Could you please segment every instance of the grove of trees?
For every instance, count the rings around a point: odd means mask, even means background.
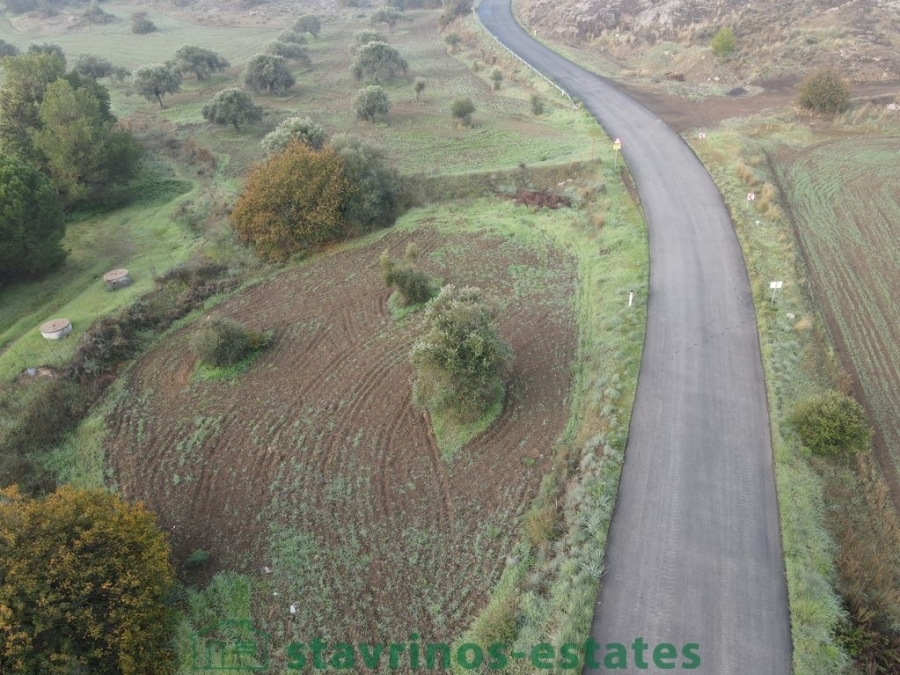
[[[176,624],[168,599],[175,581],[166,537],[157,527],[154,516],[141,505],[131,505],[103,490],[81,491],[65,486],[43,499],[31,499],[10,488],[0,492],[0,672],[42,675],[69,675],[80,672],[95,675],[165,675],[172,671],[173,657],[168,648]]]

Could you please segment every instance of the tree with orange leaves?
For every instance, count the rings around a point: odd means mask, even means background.
[[[234,227],[243,241],[252,244],[261,257],[274,261],[280,261],[316,245],[339,238],[346,232],[341,208],[354,190],[345,177],[341,158],[329,146],[317,152],[302,142],[292,142],[286,149],[254,167],[246,179],[243,191],[232,213]]]
[[[57,675],[85,672],[94,675],[164,675],[173,671],[173,658],[167,647],[174,630],[174,612],[167,602],[174,579],[167,540],[156,524],[154,516],[140,504],[130,505],[114,495],[101,490],[78,490],[65,486],[43,499],[30,499],[13,488],[0,490],[0,672]]]

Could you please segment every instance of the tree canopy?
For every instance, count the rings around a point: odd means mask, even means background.
[[[393,224],[400,210],[398,194],[398,178],[396,173],[387,163],[384,152],[379,148],[355,136],[347,134],[338,134],[331,139],[331,146],[340,158],[345,176],[353,189],[353,195],[344,200],[341,210],[343,217],[349,228],[360,231],[389,226]]]
[[[174,581],[168,544],[151,514],[141,505],[128,505],[116,496],[101,490],[80,491],[64,486],[43,500],[26,499],[13,488],[0,491],[0,618],[0,671],[7,673],[31,673],[37,675],[68,675],[88,672],[94,675],[163,675],[171,672],[173,659],[167,645],[174,632],[174,613],[166,601]]]
[[[129,133],[116,127],[116,118],[110,113],[108,92],[93,80],[86,86],[74,87],[66,77],[48,85],[39,112],[41,127],[32,134],[35,146],[45,158],[47,171],[53,183],[69,202],[79,201],[104,190],[111,184],[123,181],[133,175],[141,149]]]
[[[155,64],[140,67],[135,71],[133,79],[133,86],[136,92],[151,102],[157,100],[161,108],[163,108],[162,97],[167,94],[179,92],[182,81],[182,75],[173,64]]]
[[[280,40],[273,40],[267,46],[266,53],[282,57],[287,60],[291,60],[306,65],[310,65],[310,59],[306,47],[300,44],[293,42],[287,42]]]
[[[16,56],[19,52],[18,48],[14,45],[4,40],[0,39],[0,58],[10,56]]]
[[[271,260],[283,260],[310,247],[343,236],[345,229],[342,213],[342,206],[352,190],[344,174],[341,160],[335,152],[328,148],[318,152],[299,142],[293,142],[284,150],[253,168],[246,179],[243,191],[233,210],[232,219],[236,231],[244,242],[252,244],[261,257]]]
[[[384,6],[377,9],[371,16],[370,21],[373,25],[379,23],[387,23],[390,32],[394,26],[399,22],[402,17],[401,13],[397,8],[390,6]]]
[[[282,151],[293,141],[300,141],[314,150],[321,150],[328,140],[328,135],[324,128],[307,117],[293,116],[283,121],[271,132],[264,137],[261,143],[262,148],[267,154],[271,154]]]
[[[66,253],[61,244],[65,231],[62,207],[55,190],[45,176],[32,166],[11,157],[0,155],[0,278],[14,278],[42,274],[52,269],[65,259]]]
[[[356,116],[360,119],[374,121],[378,115],[387,115],[390,109],[391,103],[385,90],[380,85],[373,85],[359,90],[353,99],[352,104]]]
[[[509,372],[512,361],[512,351],[500,336],[495,308],[484,299],[480,289],[447,285],[426,307],[424,318],[425,334],[412,346],[411,359],[416,371],[413,400],[435,412],[449,413],[463,422],[477,419],[503,398],[503,381]]]
[[[255,93],[268,92],[274,94],[291,88],[295,83],[295,78],[287,66],[284,57],[270,54],[256,54],[247,65],[244,80],[246,86]]]
[[[230,88],[219,92],[202,110],[202,115],[207,121],[218,124],[232,124],[236,131],[240,131],[240,124],[258,121],[262,118],[262,109],[254,104],[249,94],[240,88]]]
[[[356,80],[370,79],[377,83],[392,79],[407,71],[408,65],[396,49],[387,43],[374,41],[359,47],[351,64],[351,72]]]
[[[321,29],[321,21],[318,16],[312,15],[307,15],[299,18],[295,23],[293,27],[294,31],[301,33],[308,33],[317,38]]]
[[[35,149],[31,136],[32,130],[39,129],[41,124],[39,110],[47,86],[64,75],[66,66],[65,59],[57,54],[33,53],[5,59],[3,63],[6,76],[0,94],[0,145],[5,153],[24,161],[38,165],[42,164],[39,152]]]
[[[174,59],[175,66],[180,73],[193,73],[197,80],[205,80],[212,72],[220,72],[230,67],[230,63],[214,51],[193,45],[183,45],[176,51]]]

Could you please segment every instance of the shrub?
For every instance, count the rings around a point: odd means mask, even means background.
[[[426,81],[421,78],[416,78],[414,85],[414,89],[416,97],[416,102],[418,102],[420,98],[421,93],[425,90],[426,86]]]
[[[132,14],[132,33],[137,34],[145,34],[156,31],[157,28],[153,21],[148,17],[147,12],[140,11]]]
[[[536,116],[543,114],[544,110],[544,104],[542,99],[536,94],[532,94],[530,100],[530,104],[532,113]]]
[[[832,70],[821,70],[806,77],[801,84],[799,90],[799,103],[802,108],[825,114],[834,114],[842,112],[849,107],[850,98],[849,89],[843,80]]]
[[[472,115],[475,111],[475,106],[471,99],[466,97],[467,98],[458,98],[453,101],[451,105],[451,113],[453,117],[460,120],[464,126],[469,126],[472,121]]]
[[[204,567],[207,563],[210,557],[210,553],[202,549],[197,549],[186,558],[182,566],[186,569],[198,569]]]
[[[296,21],[293,27],[293,30],[299,33],[308,33],[317,38],[321,29],[321,21],[318,16],[308,15],[300,18]]]
[[[413,392],[414,402],[437,413],[446,413],[462,422],[474,421],[503,399],[503,383],[510,369],[512,358],[511,350],[500,336],[496,320],[496,310],[483,299],[480,289],[448,285],[426,306],[424,320],[424,335],[412,346],[411,359],[416,371]]]
[[[305,46],[292,42],[287,42],[279,40],[274,40],[267,45],[266,52],[283,58],[289,60],[295,61],[304,65],[309,65],[311,62]]]
[[[503,79],[503,75],[499,68],[494,68],[490,74],[490,78],[493,84],[493,89],[498,91],[501,87],[501,84]]]
[[[351,49],[354,53],[363,46],[371,42],[378,42],[387,43],[387,39],[381,32],[373,30],[364,30],[354,33],[354,42]]]
[[[344,175],[351,187],[352,194],[348,194],[344,200],[341,209],[341,214],[348,227],[357,231],[364,231],[392,225],[400,211],[399,196],[399,179],[396,172],[388,164],[384,153],[380,148],[349,134],[338,134],[332,139],[331,146],[340,159]]]
[[[191,346],[195,354],[201,363],[220,368],[229,366],[239,362],[249,355],[252,350],[253,342],[250,331],[239,323],[228,319],[217,318],[206,320],[192,338]]]
[[[459,44],[461,44],[462,40],[461,36],[455,32],[451,32],[444,37],[444,43],[449,47],[451,54],[455,51]]]
[[[804,443],[814,454],[834,456],[853,454],[863,451],[868,447],[872,431],[859,404],[851,398],[833,391],[805,401],[795,407],[790,417],[790,421]]]
[[[328,135],[324,128],[317,124],[307,117],[293,116],[280,123],[277,128],[265,136],[261,142],[262,149],[268,154],[276,153],[285,149],[292,141],[297,140],[314,150],[321,150],[324,146],[328,139]]]
[[[435,293],[434,285],[430,277],[425,272],[416,269],[411,265],[402,265],[390,259],[389,253],[386,249],[378,260],[382,270],[383,280],[388,287],[394,286],[401,297],[403,305],[408,306],[422,304],[431,300]],[[414,260],[414,256],[406,255],[407,259]]]
[[[716,34],[710,42],[710,46],[715,54],[721,57],[730,54],[735,50],[736,42],[732,29],[729,27],[722,27]]]

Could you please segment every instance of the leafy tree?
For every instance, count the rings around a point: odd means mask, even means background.
[[[131,31],[135,34],[146,34],[157,30],[155,23],[150,19],[146,11],[138,11],[131,14],[132,24]]]
[[[310,60],[306,48],[302,45],[290,42],[285,42],[278,40],[273,40],[267,45],[266,52],[273,55],[279,56],[287,60],[292,60],[305,65],[310,65]]]
[[[64,75],[66,66],[64,58],[56,54],[35,53],[4,59],[3,65],[6,76],[0,94],[0,145],[5,153],[24,161],[39,165],[43,162],[40,154],[34,147],[31,136],[32,130],[40,128],[39,108],[48,85]]]
[[[457,18],[471,13],[473,5],[473,0],[446,0],[442,14],[439,20],[439,24],[443,27],[447,26]]]
[[[163,675],[172,671],[173,659],[168,647],[175,630],[175,615],[167,600],[174,582],[167,540],[156,524],[154,516],[140,504],[128,505],[115,495],[101,490],[81,491],[64,486],[43,500],[28,499],[12,488],[0,492],[0,624],[0,671],[5,673],[121,675]]]
[[[322,149],[328,140],[328,135],[324,128],[317,124],[307,117],[293,116],[280,123],[277,128],[265,136],[261,143],[263,149],[267,154],[271,154],[282,151],[293,141],[298,141],[317,151]]]
[[[213,72],[222,72],[230,66],[229,62],[214,51],[193,45],[183,45],[176,51],[174,59],[175,67],[181,74],[193,73],[197,80],[204,80]]]
[[[407,71],[408,65],[395,48],[384,42],[369,42],[358,49],[351,65],[351,72],[356,80],[370,79],[377,83],[392,79]]]
[[[859,404],[852,398],[832,391],[805,401],[795,407],[790,417],[790,421],[798,433],[804,445],[816,454],[836,456],[844,454],[855,454],[866,450],[871,439],[872,431]]]
[[[300,33],[308,33],[317,38],[321,29],[321,20],[316,15],[307,15],[299,18],[295,23],[293,27],[294,30]]]
[[[447,413],[464,422],[476,420],[502,399],[504,381],[510,370],[512,359],[511,349],[502,339],[499,332],[496,309],[485,301],[479,288],[447,286],[426,306],[424,318],[424,335],[412,346],[411,359],[416,371],[413,390],[415,402],[437,413]]]
[[[355,33],[354,36],[354,42],[352,46],[352,51],[355,52],[361,47],[371,42],[382,42],[387,43],[387,38],[381,33],[374,30],[363,30]]]
[[[279,36],[277,41],[304,46],[307,44],[307,40],[301,33],[294,30],[285,30]]]
[[[249,94],[240,88],[229,88],[217,93],[213,99],[202,108],[202,115],[207,121],[218,124],[232,124],[236,131],[240,131],[239,124],[259,121],[262,117],[262,108],[255,105]]]
[[[494,68],[490,74],[490,78],[493,84],[493,89],[498,91],[501,87],[501,85],[503,78],[502,73],[499,68]]]
[[[402,13],[395,8],[390,6],[385,6],[376,10],[371,16],[370,21],[373,25],[380,23],[386,23],[388,27],[390,33],[393,27],[399,22],[402,17]]]
[[[318,152],[299,142],[293,142],[285,149],[252,169],[246,179],[243,190],[232,213],[232,222],[241,240],[253,245],[259,255],[268,260],[278,261],[316,245],[341,237],[346,231],[341,212],[342,205],[350,196],[352,189],[344,175],[341,159],[333,150],[327,148]]]
[[[55,190],[46,177],[32,166],[7,156],[0,155],[0,258],[0,278],[13,278],[44,273],[54,268],[65,259],[66,253],[61,244],[65,231],[65,225],[60,201]]]
[[[65,55],[63,49],[58,45],[50,43],[33,44],[35,43],[29,45],[27,52],[30,55],[40,54],[55,55],[65,60]]]
[[[133,175],[140,152],[140,148],[129,133],[116,127],[116,120],[109,110],[109,99],[104,87],[92,81],[93,86],[76,87],[66,77],[48,85],[39,112],[42,127],[33,133],[34,144],[46,159],[46,169],[55,187],[71,202],[82,200],[105,189],[108,185],[125,180]]]
[[[850,92],[844,80],[834,71],[825,69],[818,71],[806,77],[801,84],[799,90],[799,103],[802,108],[825,114],[836,114],[844,111],[850,106]]]
[[[384,152],[379,148],[364,141],[356,136],[345,134],[338,134],[332,138],[331,146],[340,158],[344,175],[353,189],[352,197],[343,200],[341,213],[349,228],[359,231],[363,231],[392,225],[399,213],[398,180],[397,174],[388,166]]]
[[[171,64],[155,64],[141,67],[134,73],[133,86],[136,92],[150,101],[157,100],[163,109],[162,96],[179,91],[182,80],[182,74]]]
[[[377,115],[387,115],[391,107],[391,103],[385,90],[380,85],[374,85],[359,90],[352,101],[352,105],[356,115],[359,119],[375,121]]]
[[[116,19],[115,15],[104,11],[98,4],[93,4],[82,12],[82,18],[85,22],[102,25],[114,22]]]
[[[451,105],[451,113],[453,117],[460,120],[465,126],[469,126],[472,121],[472,115],[475,111],[475,107],[471,99],[467,97],[463,98],[458,98],[453,101]]]
[[[722,27],[712,39],[710,45],[713,51],[717,56],[722,57],[730,54],[735,50],[736,44],[734,33],[730,27]]]
[[[425,90],[426,86],[426,81],[421,78],[416,78],[414,85],[414,89],[416,97],[416,102],[419,102],[420,97],[421,93]]]
[[[19,51],[14,45],[4,40],[0,39],[0,58],[10,56],[10,57],[18,55]]]
[[[284,57],[268,54],[257,54],[248,63],[244,78],[245,85],[254,93],[258,93],[266,91],[274,94],[288,89],[295,84],[295,78],[287,66]]]

